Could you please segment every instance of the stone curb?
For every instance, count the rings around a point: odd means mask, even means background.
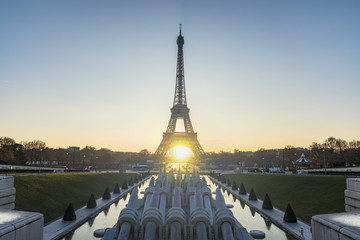
[[[301,228],[303,228],[303,234],[306,240],[312,240],[312,234],[310,230],[310,225],[298,219],[297,223],[287,223],[283,221],[284,212],[274,207],[273,210],[267,210],[262,208],[263,201],[259,200],[255,201],[248,201],[249,194],[245,195],[239,195],[237,190],[232,190],[231,187],[227,187],[226,184],[223,184],[219,181],[211,176],[209,176],[210,179],[220,185],[232,194],[236,198],[247,205],[252,208],[262,216],[267,218],[271,220],[274,224],[294,237],[298,239],[301,234]]]
[[[43,240],[55,240],[59,239],[63,237],[68,233],[77,228],[84,223],[97,215],[107,207],[123,197],[128,193],[132,191],[133,188],[137,187],[152,176],[149,176],[135,184],[127,189],[120,189],[123,191],[119,194],[111,194],[111,199],[107,200],[103,200],[102,197],[96,200],[97,205],[96,208],[87,208],[86,205],[80,208],[75,211],[77,219],[73,221],[62,221],[62,216],[58,219],[48,224],[44,228]]]

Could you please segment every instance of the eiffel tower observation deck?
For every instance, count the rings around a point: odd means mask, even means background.
[[[187,103],[185,87],[184,66],[183,48],[184,44],[184,38],[181,33],[181,24],[180,27],[180,32],[177,41],[178,48],[176,78],[175,91],[173,105],[171,109],[171,116],[166,130],[163,134],[163,138],[160,144],[155,153],[157,161],[163,161],[166,155],[169,150],[176,146],[185,146],[193,152],[195,158],[195,162],[199,162],[205,158],[205,153],[199,142],[197,138],[197,134],[194,130],[190,118],[189,113],[190,109],[187,107]],[[185,131],[181,132],[176,132],[176,127],[178,120],[183,120],[184,128]]]

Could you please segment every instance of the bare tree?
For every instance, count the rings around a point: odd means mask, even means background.
[[[44,142],[40,140],[32,140],[34,141],[22,142],[20,143],[24,146],[28,161],[32,164],[36,163],[41,164],[43,160],[43,156],[44,152],[43,151],[45,150],[46,146],[45,142]]]
[[[96,150],[95,148],[90,146],[83,147],[80,151],[81,156],[83,160],[83,165],[85,165],[87,163],[94,167],[95,165],[96,154]]]
[[[345,140],[338,138],[330,137],[325,141],[326,147],[327,145],[330,149],[334,149],[335,152],[340,154],[340,155],[342,159],[345,163],[346,166],[350,165],[349,164],[349,162],[345,152],[345,150],[348,146],[348,144]]]

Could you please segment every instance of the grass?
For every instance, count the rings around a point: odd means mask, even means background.
[[[293,175],[231,174],[224,176],[232,182],[236,181],[238,187],[243,183],[248,193],[253,187],[258,198],[263,199],[267,192],[274,206],[284,211],[289,202],[298,218],[310,223],[312,215],[329,213],[344,212],[344,191],[346,188],[346,177],[338,176],[315,176]],[[124,180],[129,180],[132,175],[121,173],[88,173],[74,174],[68,173],[66,174],[46,174],[22,175],[14,176],[15,180],[16,195],[15,208],[19,210],[39,212],[44,214],[45,223],[61,217],[71,201],[76,209],[86,204],[92,192],[96,198],[101,197],[106,187],[108,186],[111,192],[117,182],[121,186]]]
[[[86,204],[92,192],[95,196],[95,199],[101,197],[107,186],[112,191],[116,183],[118,183],[120,187],[124,180],[128,182],[132,174],[118,173],[68,173],[66,174],[43,174],[14,176],[16,192],[15,209],[19,210],[37,212],[44,214],[44,222],[47,223],[60,217],[63,215],[69,203],[72,202],[75,209],[76,209]]]
[[[310,224],[312,215],[331,213],[345,212],[344,191],[346,188],[346,177],[342,176],[313,176],[295,175],[243,174],[231,174],[225,175],[226,179],[230,179],[231,183],[235,180],[239,188],[242,182],[243,183],[247,192],[250,192],[251,188],[253,188],[258,198],[264,199],[266,192],[269,196],[273,205],[283,211],[285,211],[287,204],[290,203],[297,217]]]

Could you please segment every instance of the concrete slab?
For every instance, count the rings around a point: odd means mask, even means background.
[[[262,202],[259,198],[257,201],[252,201],[248,200],[249,194],[245,195],[239,195],[237,190],[235,191],[230,188],[232,187],[227,187],[226,184],[222,184],[221,182],[214,178],[210,176],[211,179],[218,184],[223,187],[228,191],[236,198],[247,205],[252,208],[261,215],[269,219],[277,226],[293,236],[298,239],[301,234],[301,228],[303,228],[303,234],[306,239],[312,239],[312,235],[310,229],[310,225],[298,219],[298,223],[288,223],[283,221],[284,212],[276,208],[270,210],[262,209],[263,200]]]
[[[313,230],[312,234],[312,238],[315,240],[317,239],[319,240],[324,239],[328,240],[333,239],[339,239],[339,235],[338,232],[316,221],[312,221],[312,229],[316,229],[318,230],[314,232]]]
[[[15,207],[15,203],[7,203],[9,204],[1,205],[0,208],[1,209],[13,210]]]
[[[16,191],[17,190],[13,187],[9,187],[11,188],[8,188],[0,190],[0,198],[3,197],[8,196],[15,195]]]
[[[39,240],[43,239],[43,215],[39,213],[28,212],[0,209],[0,239],[9,239],[13,240],[30,239],[39,239]]]
[[[347,190],[351,190],[353,191],[360,192],[360,178],[347,178]]]
[[[10,188],[14,186],[14,177],[10,176],[0,176],[0,190]]]
[[[11,204],[9,203],[14,203],[15,201],[15,195],[11,195],[13,196],[8,196],[0,198],[0,206],[2,205]]]
[[[360,239],[360,212],[346,212],[344,213],[331,214],[317,215],[312,217],[312,227],[313,239],[330,239],[328,240],[337,239]]]
[[[347,197],[345,197],[345,204],[353,207],[360,208],[360,200],[354,199]]]
[[[360,192],[350,190],[346,189],[344,192],[345,197],[347,197],[355,199],[360,200]]]
[[[7,234],[5,235],[0,235],[0,239],[3,240],[14,240],[16,238],[15,231],[12,231]],[[1,230],[1,226],[0,228]]]
[[[360,227],[345,227],[341,229],[340,228],[340,233],[342,233],[341,235],[345,236],[350,239],[360,239]]]
[[[348,212],[356,211],[360,211],[360,208],[352,207],[354,206],[345,205],[345,211]]]
[[[44,227],[44,240],[56,240],[61,238],[87,221],[97,215],[107,207],[123,197],[127,194],[132,191],[132,189],[143,183],[145,181],[151,177],[148,177],[136,184],[131,186],[127,189],[121,189],[121,194],[111,194],[111,199],[107,200],[100,198],[96,200],[98,207],[89,209],[85,206],[76,210],[75,212],[77,217],[75,221],[62,221],[62,217],[50,223]]]
[[[13,236],[11,235],[15,236],[15,231],[14,233],[15,227],[10,224],[0,224],[0,238],[3,239],[3,236],[7,235],[9,236]],[[14,234],[9,234],[12,233]]]

